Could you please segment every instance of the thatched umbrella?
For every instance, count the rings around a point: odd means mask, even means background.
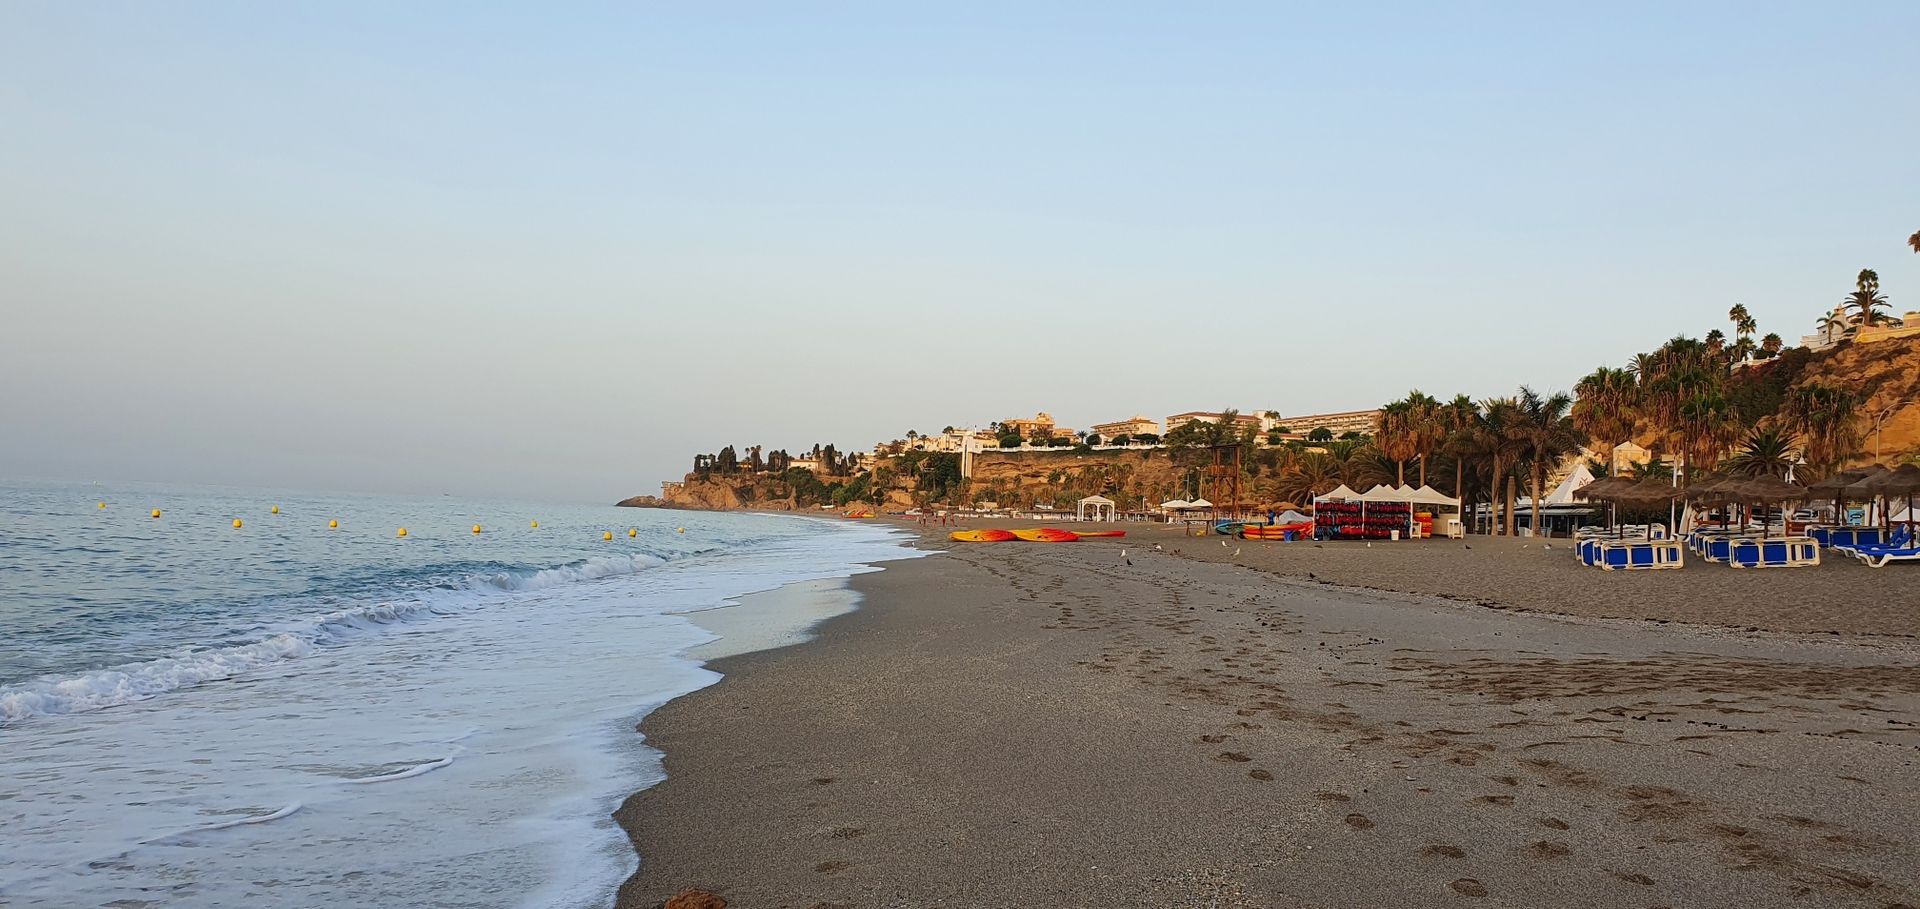
[[[1769,505],[1805,500],[1808,496],[1808,489],[1770,476],[1763,476],[1726,484],[1725,491],[1745,502],[1758,502]],[[1768,535],[1768,526],[1763,520],[1763,538]]]
[[[1573,491],[1573,497],[1589,501],[1603,501],[1608,503],[1608,514],[1609,524],[1617,527],[1614,505],[1614,495],[1619,491],[1637,484],[1631,477],[1617,476],[1609,476],[1594,481]]]
[[[1682,490],[1675,486],[1670,478],[1650,476],[1621,489],[1612,494],[1615,502],[1623,502],[1631,505],[1654,506],[1664,503],[1671,503],[1683,496]],[[1677,532],[1676,526],[1671,531]]]
[[[1894,472],[1883,466],[1876,464],[1862,470],[1862,476],[1836,493],[1836,502],[1847,501],[1858,501],[1871,503],[1877,500],[1882,500],[1886,494],[1880,488],[1878,481],[1885,475]],[[1883,500],[1881,509],[1884,527],[1888,517]]]
[[[1834,504],[1836,521],[1844,524],[1844,504],[1850,500],[1871,500],[1871,494],[1851,488],[1888,470],[1883,465],[1875,465],[1841,471],[1819,482],[1809,486],[1809,491],[1823,497],[1832,495]]]
[[[1882,499],[1883,519],[1890,522],[1890,500],[1894,497],[1904,497],[1907,505],[1908,521],[1912,520],[1913,496],[1920,491],[1920,466],[1909,463],[1895,469],[1885,471],[1860,481],[1857,485],[1864,486]]]
[[[1724,505],[1735,500],[1735,496],[1728,491],[1728,485],[1742,481],[1742,477],[1728,474],[1709,477],[1690,484],[1684,488],[1683,493],[1688,501],[1706,504]],[[1722,529],[1726,527],[1730,519],[1729,509],[1722,507]]]

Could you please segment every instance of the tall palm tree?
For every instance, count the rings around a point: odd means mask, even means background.
[[[1843,299],[1843,306],[1856,311],[1858,315],[1857,320],[1859,327],[1863,328],[1878,324],[1886,320],[1887,316],[1883,311],[1887,306],[1887,298],[1879,292],[1879,280],[1876,272],[1871,269],[1862,269],[1856,278],[1856,290]]]
[[[1704,338],[1704,343],[1708,351],[1715,356],[1721,355],[1726,349],[1725,334],[1717,328],[1708,331]]]
[[[1784,346],[1784,341],[1778,333],[1769,333],[1762,338],[1759,347],[1760,351],[1764,358],[1770,359],[1778,356]]]
[[[1835,310],[1827,313],[1816,320],[1816,327],[1822,334],[1824,343],[1832,344],[1836,335],[1843,334],[1847,328],[1842,309],[1836,308]]]
[[[1397,484],[1404,485],[1404,462],[1418,455],[1415,424],[1418,416],[1407,400],[1398,400],[1385,405],[1376,417],[1374,431],[1374,443],[1380,452],[1396,465]]]
[[[1413,447],[1419,460],[1419,483],[1423,486],[1427,485],[1427,467],[1432,455],[1446,440],[1447,428],[1443,416],[1443,405],[1436,399],[1415,389],[1405,400],[1408,405],[1411,422]]]
[[[1795,389],[1789,396],[1783,411],[1788,426],[1800,433],[1803,440],[1806,458],[1817,474],[1826,474],[1853,455],[1861,440],[1861,433],[1856,421],[1857,412],[1864,400],[1857,391],[1814,383],[1810,383]]]
[[[1513,487],[1512,471],[1517,459],[1525,451],[1526,442],[1520,434],[1521,417],[1518,399],[1509,397],[1486,400],[1481,406],[1482,416],[1476,427],[1474,445],[1490,465],[1490,503],[1499,510],[1494,517],[1504,515],[1503,532],[1508,536],[1513,532],[1513,518],[1510,500]],[[1506,484],[1505,496],[1502,490],[1502,481]]]
[[[1517,434],[1524,443],[1526,456],[1531,462],[1531,528],[1537,536],[1541,531],[1541,507],[1547,470],[1577,450],[1587,439],[1571,417],[1573,399],[1566,392],[1543,396],[1529,387],[1521,386],[1519,400],[1520,421]]]
[[[1456,471],[1453,495],[1460,498],[1464,507],[1469,498],[1465,490],[1465,470],[1467,461],[1473,452],[1473,441],[1481,416],[1479,405],[1467,395],[1458,394],[1441,408],[1440,420],[1448,432],[1443,447],[1446,453],[1453,459]]]
[[[1636,423],[1639,388],[1632,370],[1602,367],[1579,381],[1575,387],[1576,399],[1573,405],[1571,415],[1577,428],[1589,435],[1604,451],[1607,457],[1609,475],[1614,471],[1613,451],[1631,436]]]
[[[1745,304],[1735,304],[1729,311],[1729,318],[1734,325],[1738,335],[1749,335],[1755,332],[1757,328],[1757,323],[1750,314]]]

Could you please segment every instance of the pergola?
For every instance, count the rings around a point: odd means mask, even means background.
[[[1111,521],[1115,520],[1116,501],[1097,495],[1092,495],[1078,501],[1077,512],[1077,519],[1081,521],[1093,520],[1098,521]],[[1091,508],[1093,517],[1089,518],[1088,513]]]

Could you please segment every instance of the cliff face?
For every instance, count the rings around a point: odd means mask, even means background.
[[[1099,451],[1076,453],[1069,450],[1037,452],[985,452],[975,455],[970,497],[976,502],[993,501],[1002,506],[1028,506],[1039,503],[1064,505],[1089,495],[1100,494],[1116,500],[1124,507],[1138,507],[1142,499],[1150,499],[1155,504],[1185,489],[1189,470],[1165,449],[1135,451]],[[1183,461],[1204,462],[1208,455],[1203,451],[1183,455]]]
[[[1864,423],[1862,461],[1874,458],[1874,420],[1883,414],[1887,416],[1880,425],[1880,460],[1891,465],[1907,455],[1920,453],[1920,336],[1864,343],[1847,342],[1810,360],[1796,385],[1814,382],[1851,389],[1864,395],[1865,401],[1859,412]]]
[[[790,491],[784,483],[769,476],[741,474],[733,475],[708,475],[688,474],[683,482],[665,489],[661,496],[641,495],[617,502],[619,506],[725,511],[752,508],[775,510],[793,510],[795,505]]]

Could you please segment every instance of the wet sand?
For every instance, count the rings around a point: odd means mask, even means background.
[[[1524,613],[1426,596],[1328,586],[1200,558],[1178,535],[1072,544],[969,546],[853,579],[862,608],[824,623],[813,643],[716,661],[726,680],[657,710],[643,728],[666,756],[667,781],[628,800],[618,814],[644,858],[617,905],[649,908],[687,887],[714,890],[738,907],[1237,906],[1861,906],[1920,906],[1920,651],[1898,637],[1760,632]],[[1618,575],[1589,571],[1580,580],[1609,583]]]

